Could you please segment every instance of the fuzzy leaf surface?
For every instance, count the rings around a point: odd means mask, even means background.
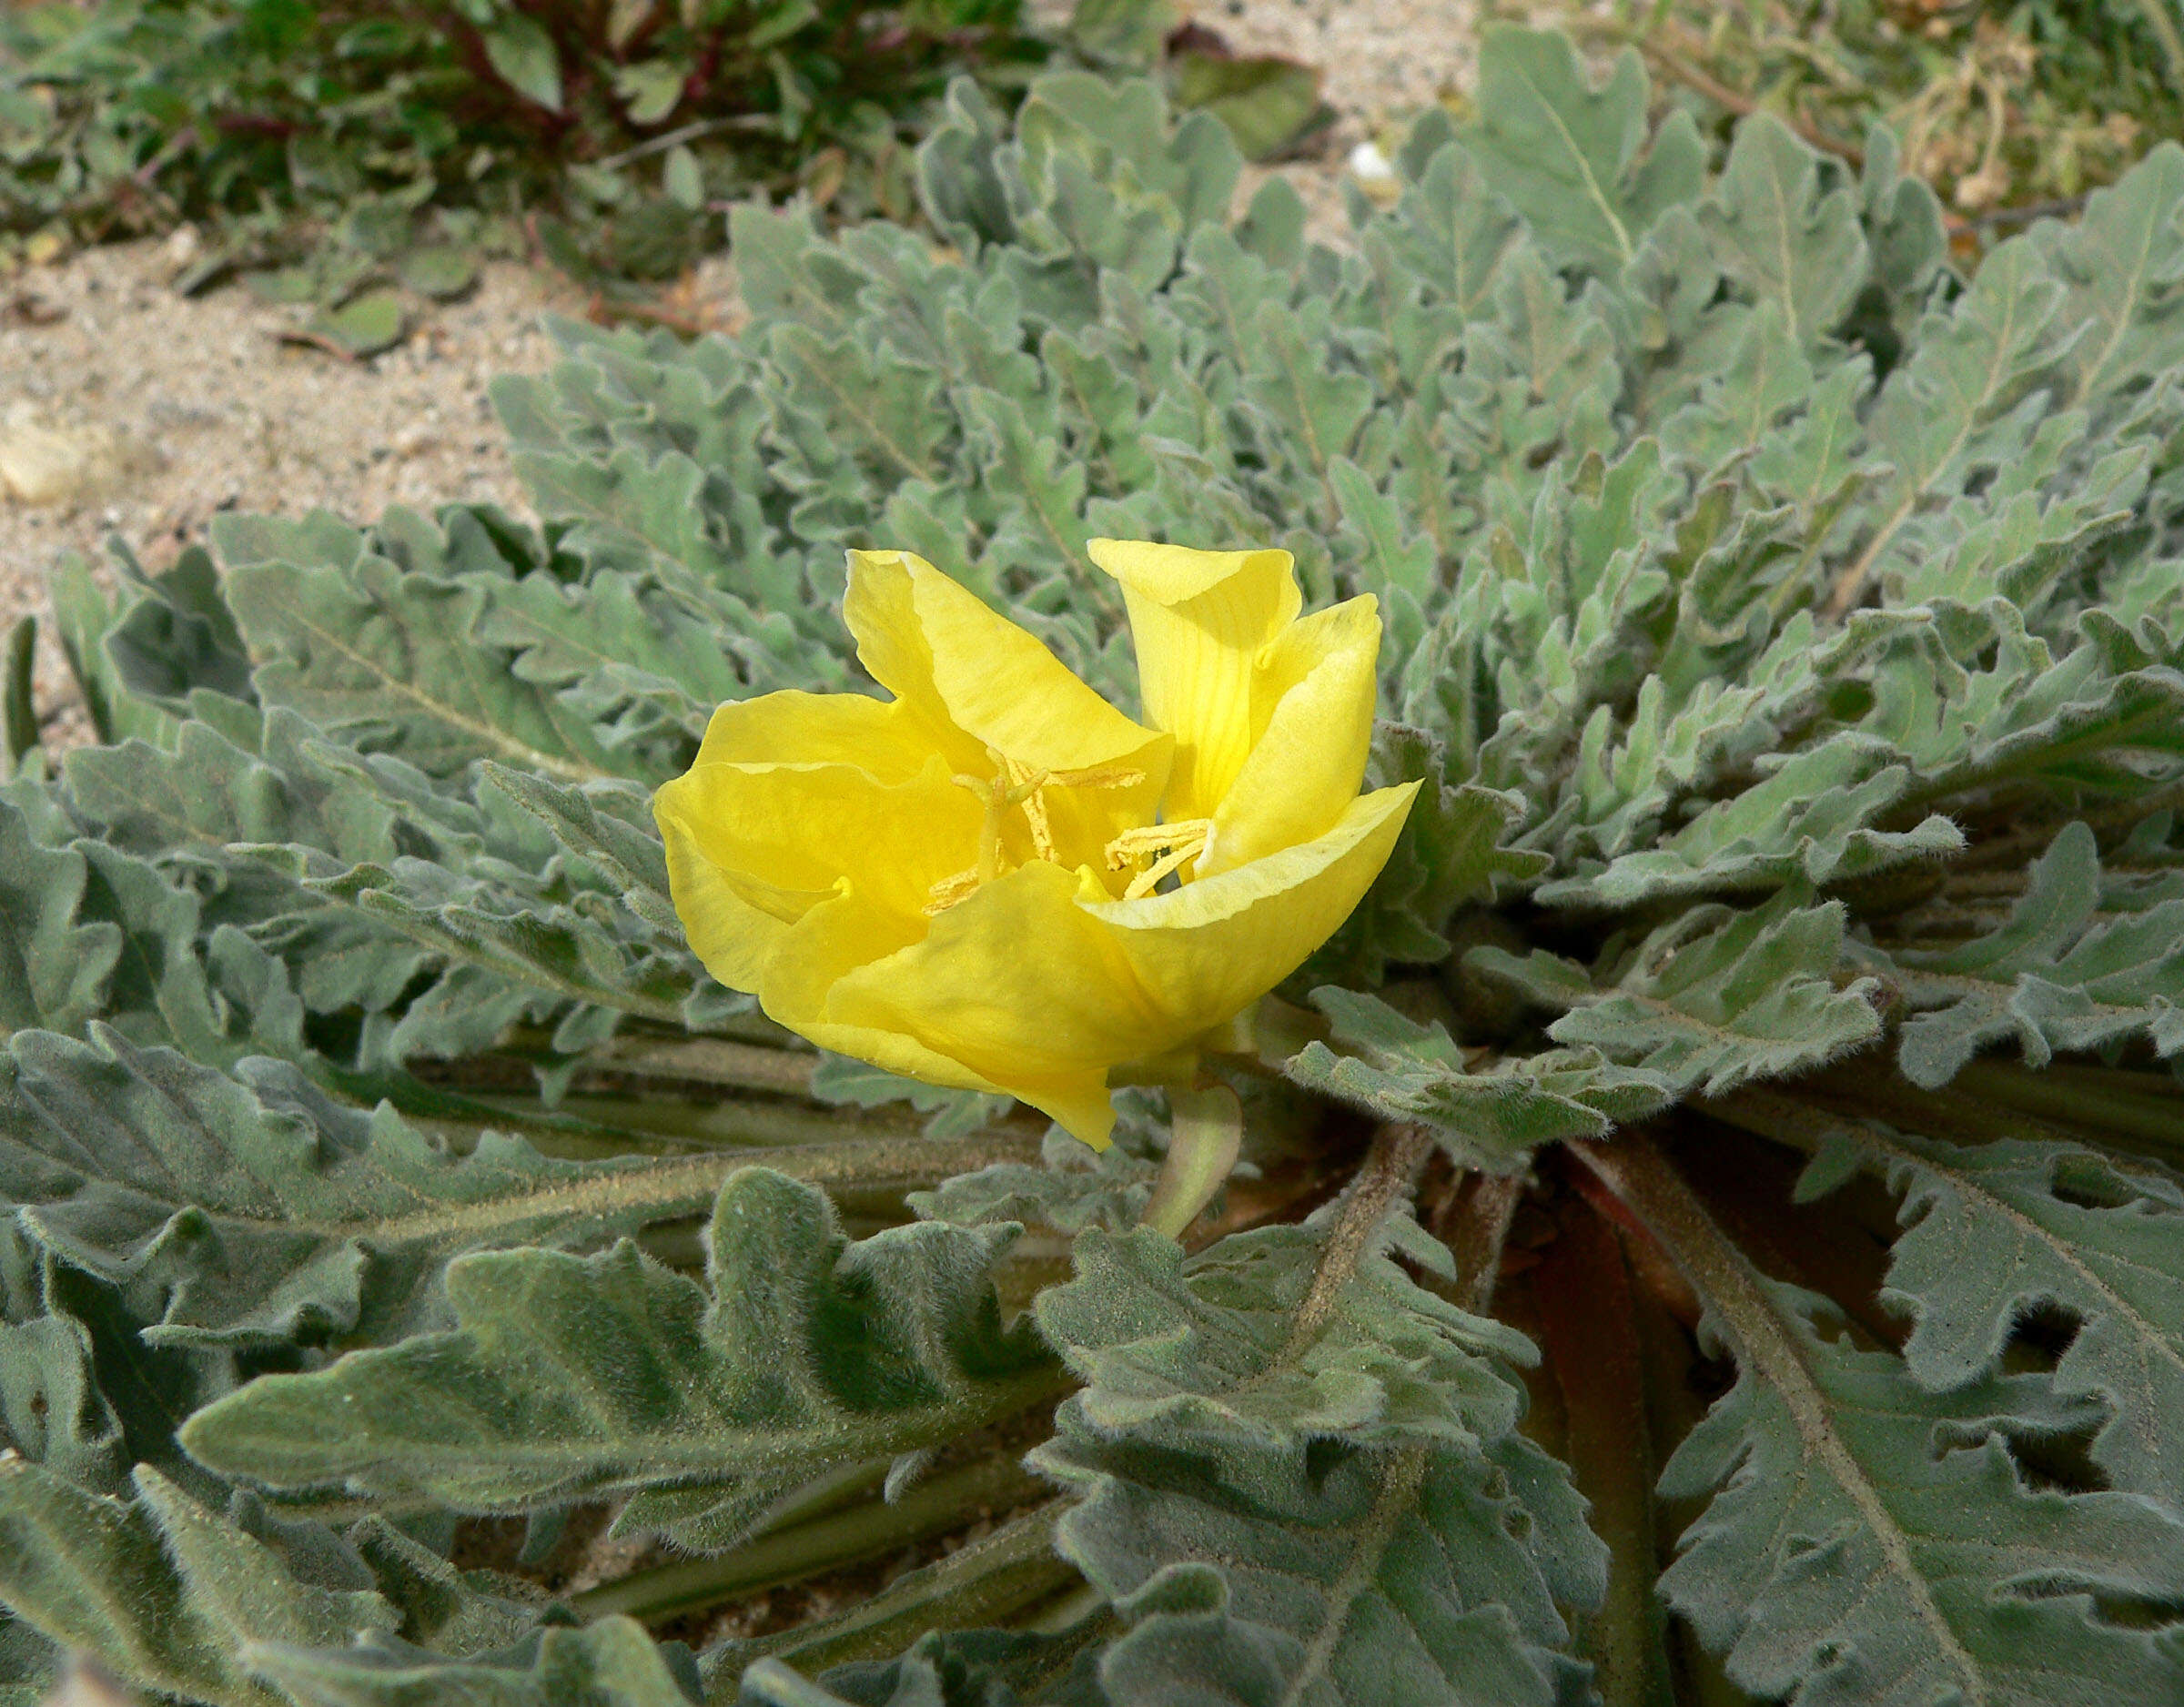
[[[124,1500],[89,1494],[40,1467],[15,1465],[0,1474],[0,1602],[59,1643],[87,1653],[132,1686],[218,1707],[283,1707],[285,1696],[253,1677],[243,1649],[255,1641],[339,1648],[365,1634],[393,1630],[398,1614],[369,1588],[336,1591],[296,1581],[272,1550],[204,1509],[149,1467],[136,1471],[135,1497]]]
[[[1829,979],[1842,958],[1847,914],[1840,902],[1804,907],[1792,891],[1745,913],[1705,905],[1655,931],[1607,968],[1601,983],[1568,961],[1538,951],[1523,960],[1492,947],[1475,950],[1466,965],[1512,985],[1532,1000],[1567,1010],[1548,1030],[1559,1044],[1598,1050],[1657,1076],[1678,1092],[1717,1094],[1753,1078],[1777,1076],[1819,1065],[1880,1035],[1881,1022],[1870,998],[1877,986],[1864,979],[1838,990]]]
[[[668,1531],[686,1547],[727,1547],[779,1498],[828,1465],[915,1450],[1029,1403],[1053,1383],[1054,1368],[1026,1324],[1004,1325],[987,1270],[1014,1234],[920,1223],[850,1244],[822,1192],[763,1168],[743,1167],[721,1187],[709,1230],[704,1283],[665,1270],[626,1242],[589,1259],[538,1249],[473,1255],[450,1265],[445,1281],[455,1329],[351,1355],[320,1373],[268,1377],[193,1418],[182,1432],[189,1451],[221,1472],[284,1489],[339,1484],[383,1497],[424,1496],[461,1510],[523,1511],[588,1495],[649,1490],[674,1497]]]
[[[1898,976],[1906,1002],[1922,1011],[1904,1028],[1898,1059],[1906,1075],[1926,1087],[1944,1086],[1985,1045],[2015,1038],[2030,1065],[2044,1066],[2057,1050],[2094,1050],[2141,1035],[2165,1057],[2184,1050],[2184,899],[2164,899],[2122,916],[2104,915],[2098,851],[2092,831],[2081,822],[2068,825],[2031,867],[2028,885],[2006,924],[1988,934],[1946,951],[1902,951]]]
[[[1427,1124],[1453,1153],[1473,1165],[1501,1171],[1542,1143],[1603,1135],[1616,1124],[1643,1117],[1668,1105],[1673,1081],[1650,1068],[1620,1066],[1592,1047],[1522,1056],[1474,1072],[1443,1025],[1413,1021],[1374,996],[1327,985],[1313,993],[1315,1004],[1330,1017],[1340,1052],[1315,1040],[1283,1066],[1295,1081],[1394,1120]]]
[[[1821,1299],[1758,1279],[1768,1345],[1740,1339],[1740,1379],[1679,1448],[1662,1475],[1666,1498],[1714,1497],[1661,1581],[1663,1592],[1746,1690],[1808,1703],[1853,1701],[1876,1707],[1913,1707],[1952,1697],[2007,1707],[2159,1700],[2184,1686],[2184,1661],[2154,1632],[2105,1621],[2090,1597],[2168,1601],[2184,1568],[2184,1526],[2151,1500],[2121,1491],[2075,1495],[2027,1488],[2003,1441],[2011,1425],[2039,1432],[2077,1426],[2085,1415],[2037,1377],[1991,1377],[1943,1396],[1925,1391],[1892,1353],[1859,1351],[1815,1328]]]
[[[14,1083],[0,1105],[0,1185],[22,1204],[32,1236],[63,1259],[144,1298],[149,1344],[243,1347],[337,1336],[393,1337],[442,1318],[439,1276],[446,1258],[467,1248],[596,1240],[710,1205],[733,1157],[581,1163],[549,1158],[521,1139],[489,1132],[469,1156],[453,1157],[385,1107],[369,1115],[333,1101],[288,1066],[258,1058],[228,1076],[101,1029],[88,1044],[39,1033],[19,1034],[11,1045]]]
[[[2115,1488],[2149,1495],[2184,1515],[2184,1476],[2169,1448],[2169,1429],[2184,1400],[2184,1191],[2166,1174],[2122,1167],[2090,1147],[2009,1137],[1967,1146],[1878,1121],[1826,1120],[1823,1145],[1800,1184],[1800,1196],[1816,1196],[1855,1167],[1878,1172],[1903,1198],[1897,1214],[1906,1230],[1892,1250],[1885,1297],[1913,1318],[1903,1359],[1914,1379],[1931,1390],[1948,1393],[1994,1372],[2021,1316],[2042,1304],[2068,1310],[2080,1322],[2053,1372],[2059,1395],[2103,1402],[2111,1415],[2093,1438],[2089,1451]]]
[[[1058,1436],[1031,1460],[1081,1498],[1059,1527],[1059,1550],[1116,1602],[1128,1631],[1097,1658],[1098,1682],[1114,1702],[1218,1701],[1306,1702],[1554,1702],[1573,1675],[1562,1608],[1588,1608],[1601,1594],[1603,1555],[1560,1467],[1513,1432],[1522,1396],[1501,1359],[1533,1356],[1522,1336],[1450,1305],[1410,1280],[1391,1258],[1396,1252],[1447,1276],[1451,1258],[1406,1217],[1361,1199],[1331,1205],[1303,1225],[1232,1237],[1190,1260],[1151,1231],[1079,1236],[1076,1281],[1041,1295],[1040,1326],[1088,1385],[1057,1416]]]

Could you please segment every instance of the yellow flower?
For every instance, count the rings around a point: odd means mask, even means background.
[[[1266,995],[1342,923],[1388,859],[1416,784],[1360,795],[1374,708],[1380,621],[1369,596],[1306,617],[1286,551],[1207,552],[1156,544],[1094,540],[1093,561],[1122,584],[1138,651],[1147,728],[1109,705],[1027,633],[921,559],[898,551],[853,552],[844,614],[864,665],[895,699],[783,692],[719,708],[691,771],[661,789],[655,802],[676,906],[695,952],[717,979],[758,996],[772,1018],[821,1045],[932,1084],[1013,1094],[1098,1147],[1109,1140],[1109,1069],[1186,1049]]]

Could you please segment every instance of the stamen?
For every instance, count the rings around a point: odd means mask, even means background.
[[[1196,846],[1172,850],[1162,855],[1126,886],[1125,899],[1139,899],[1153,894],[1163,880],[1172,874],[1178,873],[1184,864],[1196,858],[1201,850]]]
[[[1153,893],[1161,882],[1203,854],[1214,827],[1208,818],[1144,826],[1126,831],[1107,843],[1105,852],[1108,868],[1118,871],[1150,856],[1154,862],[1132,879],[1125,891],[1125,899],[1138,899]]]
[[[1008,811],[1022,808],[1036,858],[1060,864],[1049,807],[1043,792],[1051,787],[1108,789],[1137,786],[1146,779],[1144,771],[1118,766],[1102,766],[1072,771],[1051,772],[1006,754],[989,745],[986,752],[997,773],[990,778],[956,773],[950,780],[976,797],[985,808],[979,835],[977,864],[933,884],[925,912],[933,916],[959,903],[979,885],[1001,875],[1006,857],[1005,833]],[[1148,854],[1169,844],[1163,840],[1144,850]],[[1119,868],[1110,849],[1109,862]]]
[[[1010,798],[1023,806],[1036,856],[1049,862],[1057,861],[1057,852],[1051,831],[1051,823],[1042,790],[1052,779],[1051,774],[1016,759],[1004,760],[1004,773],[1012,782]]]
[[[968,868],[934,884],[929,890],[930,901],[921,909],[926,916],[936,916],[963,901],[980,885],[980,881],[976,868]]]
[[[1146,774],[1143,771],[1118,766],[1103,766],[1073,771],[1052,772],[1047,774],[1046,786],[1105,789],[1133,787],[1144,783]]]

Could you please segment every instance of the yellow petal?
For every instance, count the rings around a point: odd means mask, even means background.
[[[1330,828],[1357,797],[1364,774],[1376,707],[1380,628],[1375,600],[1364,595],[1291,624],[1270,646],[1252,686],[1253,746],[1212,815],[1214,831],[1194,871],[1198,882],[1316,838]]]
[[[1093,540],[1087,549],[1094,562],[1122,583],[1137,651],[1145,715],[1153,725],[1173,734],[1178,743],[1165,814],[1169,820],[1210,816],[1242,767],[1252,745],[1251,679],[1260,655],[1295,620],[1302,603],[1289,553],[1277,550],[1216,552],[1145,542]]]
[[[1107,1139],[1105,1075],[1110,1066],[1179,1042],[1171,1020],[1146,1001],[1111,934],[1077,904],[1082,894],[1106,894],[1093,875],[1040,861],[988,884],[935,919],[925,939],[846,973],[826,994],[827,1020],[869,1032],[904,1035],[1052,1115],[1077,1136],[1098,1146]]]
[[[712,974],[730,987],[757,991],[788,927],[848,882],[865,900],[920,931],[932,886],[975,858],[982,812],[975,798],[949,782],[945,764],[935,755],[922,773],[906,782],[885,783],[848,764],[698,763],[655,794],[654,813],[666,844],[672,895],[695,953]]]
[[[992,1092],[1000,1088],[961,1063],[926,1047],[901,1030],[859,1025],[830,1016],[828,995],[842,978],[910,944],[925,927],[922,918],[915,926],[895,911],[876,905],[845,883],[784,932],[759,992],[767,1015],[817,1045],[933,1085]]]
[[[816,693],[790,690],[721,705],[712,718],[695,763],[830,763],[856,766],[883,782],[904,782],[922,773],[937,748],[908,708],[858,693]]]
[[[1084,903],[1083,910],[1107,928],[1138,985],[1181,1038],[1219,1025],[1270,991],[1344,922],[1384,865],[1405,821],[1417,783],[1375,792],[1352,802],[1330,831],[1311,842],[1285,848],[1241,867],[1160,894],[1132,900]]]
[[[1077,1065],[1045,1073],[1012,1071],[997,1081],[889,1023],[862,1023],[841,1015],[857,1006],[854,999],[839,1005],[833,998],[844,981],[908,944],[899,918],[864,901],[844,885],[842,893],[812,909],[785,936],[761,995],[767,1015],[819,1045],[928,1084],[1015,1096],[1041,1110],[1096,1149],[1107,1148],[1114,1119],[1103,1067]]]
[[[852,551],[844,613],[867,672],[929,725],[959,771],[990,774],[984,750],[989,746],[1036,768],[1065,773],[1122,766],[1147,772],[1153,801],[1166,780],[1170,742],[1127,718],[1072,673],[1036,639],[922,559],[902,551]]]

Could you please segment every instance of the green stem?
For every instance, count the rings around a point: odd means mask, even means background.
[[[1421,1126],[1382,1126],[1336,1210],[1335,1220],[1323,1243],[1311,1284],[1292,1315],[1290,1332],[1279,1360],[1287,1363],[1309,1347],[1323,1330],[1388,1217],[1410,1200],[1434,1146],[1431,1134]]]
[[[2176,22],[2169,11],[2170,0],[2139,0],[2138,8],[2149,30],[2158,39],[2167,60],[2172,86],[2184,89],[2184,35],[2180,35]]]
[[[25,756],[38,744],[39,731],[33,696],[33,668],[35,655],[36,626],[35,616],[25,615],[9,630],[0,664],[0,781],[13,776]]]
[[[654,1621],[706,1608],[732,1598],[794,1581],[924,1541],[967,1523],[980,1510],[1003,1510],[1037,1498],[1046,1487],[1010,1458],[995,1458],[921,1484],[893,1504],[867,1503],[764,1535],[725,1555],[662,1564],[572,1597],[573,1609],[587,1621],[615,1613]]]
[[[615,1039],[594,1057],[600,1068],[612,1072],[807,1096],[817,1061],[817,1056],[722,1038],[696,1037],[663,1040],[637,1035],[623,1035]]]
[[[1462,1187],[1461,1195],[1448,1215],[1436,1217],[1430,1228],[1450,1250],[1458,1272],[1452,1286],[1430,1274],[1423,1278],[1430,1288],[1477,1315],[1488,1312],[1500,1278],[1503,1250],[1526,1187],[1522,1177],[1472,1173]]]
[[[1171,1092],[1172,1127],[1168,1152],[1154,1193],[1144,1212],[1141,1223],[1178,1241],[1228,1177],[1239,1154],[1242,1136],[1242,1110],[1235,1093],[1223,1085],[1208,1088]]]
[[[1947,1089],[1926,1093],[1899,1081],[1882,1080],[1854,1086],[1831,1075],[1809,1086],[1825,1108],[1870,1118],[1877,1114],[1895,1124],[1967,1145],[2004,1136],[2096,1145],[2121,1168],[2145,1168],[2146,1160],[2175,1166],[2184,1162],[2184,1102],[2159,1089],[2115,1088],[2110,1081],[2126,1076],[2152,1078],[2124,1070],[2056,1065],[2036,1072],[2002,1061],[1970,1062]]]
[[[550,1154],[566,1154],[572,1157],[625,1155],[646,1146],[646,1136],[533,1103],[523,1106],[500,1107],[470,1093],[427,1083],[405,1073],[358,1073],[338,1067],[324,1058],[307,1055],[294,1061],[311,1079],[347,1100],[369,1108],[384,1100],[414,1123],[444,1135],[465,1153],[484,1127],[519,1133]]]
[[[639,1142],[665,1140],[684,1150],[728,1145],[777,1146],[824,1144],[880,1129],[912,1135],[917,1129],[899,1118],[862,1116],[770,1101],[731,1098],[711,1103],[573,1093],[564,1099],[564,1107],[591,1128],[628,1133]],[[497,1119],[522,1118],[538,1106],[531,1098],[480,1093],[470,1100]]]
[[[995,1626],[1079,1584],[1076,1571],[1054,1551],[1054,1529],[1067,1502],[1057,1500],[1026,1513],[941,1560],[905,1573],[877,1594],[833,1617],[758,1639],[724,1642],[703,1658],[709,1700],[731,1702],[744,1669],[761,1659],[771,1659],[813,1676],[833,1666],[897,1654],[930,1629]]]

